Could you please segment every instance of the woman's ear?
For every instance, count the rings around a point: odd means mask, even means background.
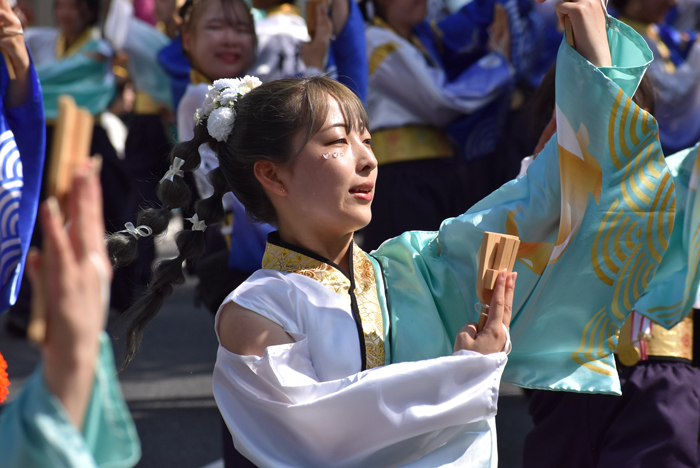
[[[254,167],[254,173],[256,178],[262,185],[268,191],[280,196],[287,196],[287,191],[283,182],[279,176],[279,166],[272,162],[265,160],[255,162]]]
[[[193,37],[187,29],[186,27],[181,28],[182,43],[182,47],[186,54],[190,54],[191,52],[192,46],[191,42]]]

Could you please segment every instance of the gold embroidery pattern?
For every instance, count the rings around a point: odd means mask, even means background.
[[[364,333],[367,369],[383,366],[385,362],[383,317],[378,295],[374,270],[373,266],[366,253],[361,250],[357,245],[353,243],[353,260],[355,288],[355,294]],[[303,275],[315,280],[342,296],[349,304],[351,300],[350,294],[351,282],[343,273],[330,265],[292,250],[272,244],[268,241],[262,263],[262,268],[294,273]]]
[[[399,48],[398,44],[394,42],[388,42],[376,48],[372,53],[369,60],[369,74],[372,75],[379,67],[384,60],[393,52]]]
[[[378,295],[374,268],[367,254],[354,244],[353,249],[353,260],[355,288],[355,294],[365,336],[366,358],[366,365],[367,369],[383,366],[385,361],[383,317]]]
[[[609,149],[614,167],[625,172],[620,182],[620,196],[615,199],[606,211],[594,240],[591,253],[592,266],[600,281],[614,289],[610,311],[619,320],[624,319],[632,309],[653,276],[667,247],[673,226],[675,207],[674,185],[668,172],[662,174],[664,166],[663,156],[655,130],[656,122],[654,118],[635,104],[620,89],[611,112],[608,135]],[[611,376],[616,370],[606,361],[618,343],[614,336],[615,322],[610,317],[605,306],[591,320],[584,329],[580,347],[573,355],[574,360],[592,371]]]

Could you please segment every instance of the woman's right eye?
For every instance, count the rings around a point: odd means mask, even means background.
[[[205,29],[209,30],[213,30],[217,31],[222,29],[223,27],[223,25],[219,22],[210,22],[212,23],[208,23],[205,25]]]

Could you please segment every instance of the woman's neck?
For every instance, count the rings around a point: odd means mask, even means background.
[[[349,247],[353,239],[353,232],[342,236],[336,236],[332,237],[302,232],[280,226],[279,233],[280,238],[283,242],[301,247],[329,260],[342,268],[349,273]]]
[[[387,20],[387,24],[398,34],[405,39],[409,40],[412,34],[413,27],[414,26],[395,21]]]
[[[85,30],[77,32],[71,31],[62,31],[64,39],[65,49],[68,50],[81,36]]]

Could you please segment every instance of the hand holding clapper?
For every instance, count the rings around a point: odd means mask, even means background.
[[[520,243],[519,237],[491,232],[484,232],[480,255],[477,277],[477,294],[482,305],[481,309],[481,313],[477,327],[478,332],[482,330],[486,322],[489,309],[483,306],[490,304],[493,296],[493,290],[495,286],[498,274],[502,269],[506,268],[509,274],[512,272]]]
[[[72,97],[64,95],[59,97],[58,104],[59,112],[55,127],[49,165],[47,196],[56,198],[62,213],[66,213],[66,198],[71,189],[71,185],[78,168],[83,166],[89,157],[89,153],[94,121],[93,116],[85,109],[78,107]],[[43,343],[46,331],[46,310],[48,298],[43,295],[42,288],[34,291],[32,302],[31,318],[27,333],[28,337],[37,344]]]

